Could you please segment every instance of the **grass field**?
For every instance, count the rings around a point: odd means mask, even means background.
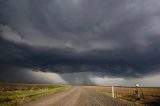
[[[66,89],[70,87],[69,85],[54,85],[36,84],[22,84],[4,83],[0,83],[0,106],[15,106],[29,102],[37,99],[43,96],[47,96],[47,95],[56,93]],[[127,87],[115,87],[115,93],[116,99],[133,104],[137,105],[138,106],[160,106],[160,88],[142,88],[143,93],[144,95],[144,99],[136,100],[134,96],[135,90],[135,88]],[[111,96],[112,94],[111,87],[99,86],[82,86],[82,88],[93,90],[95,90],[100,93],[107,94],[105,95]]]
[[[70,86],[64,85],[44,85],[38,84],[40,85],[36,84],[15,84],[5,83],[1,83],[0,86],[0,106],[16,106],[22,104],[38,99],[40,97],[59,92],[69,87]]]
[[[134,96],[133,97],[135,90],[135,88],[127,87],[115,87],[115,91],[116,99],[119,99],[133,103],[138,106],[160,106],[160,88],[142,88],[143,93],[144,95],[144,99],[136,100]],[[96,90],[98,92],[103,93],[110,96],[112,95],[112,91],[111,89],[113,88],[109,87],[95,86],[86,86],[83,88],[88,89]]]

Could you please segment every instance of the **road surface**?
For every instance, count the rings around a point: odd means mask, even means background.
[[[37,100],[24,105],[22,106],[130,106],[119,101],[117,101],[112,98],[102,94],[98,93],[94,91],[87,90],[80,87],[74,87],[69,90],[62,92],[56,94],[50,95],[46,97],[41,98]]]

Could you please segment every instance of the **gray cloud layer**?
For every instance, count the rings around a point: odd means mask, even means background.
[[[59,73],[93,72],[101,76],[106,76],[129,78],[133,78],[142,77],[146,75],[159,73],[158,72],[160,61],[160,51],[159,47],[160,37],[160,0],[118,0],[66,0],[4,0],[0,0],[0,52],[1,50],[0,58],[1,68],[2,72],[9,69],[5,68],[9,66],[29,68],[36,70],[47,71]]]

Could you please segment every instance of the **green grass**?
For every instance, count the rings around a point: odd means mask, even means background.
[[[47,88],[42,89],[38,89],[24,90],[18,90],[8,91],[0,90],[0,106],[16,106],[20,104],[22,104],[38,99],[39,97],[46,96],[46,95],[56,93],[61,91],[69,87],[67,86],[64,85],[60,86],[55,86]]]

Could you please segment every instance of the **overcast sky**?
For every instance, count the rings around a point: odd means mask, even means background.
[[[0,82],[14,82],[37,83],[61,83],[84,84],[109,85],[119,85],[132,86],[138,82],[143,86],[160,86],[160,62],[160,0],[0,0]]]

